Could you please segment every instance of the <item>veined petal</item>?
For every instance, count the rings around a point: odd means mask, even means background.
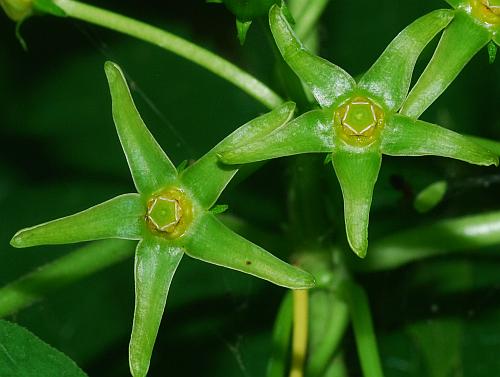
[[[21,230],[12,238],[11,245],[18,248],[41,245],[73,243],[85,241],[109,238],[134,239],[140,239],[145,228],[144,215],[146,211],[145,205],[138,194],[126,194],[114,198],[110,200],[73,215],[58,219],[45,223]]]
[[[313,153],[330,152],[334,149],[333,126],[333,117],[327,110],[315,110],[308,112],[268,134],[254,141],[226,151],[221,151],[219,154],[223,162],[231,164],[238,164],[265,160],[280,157],[306,153]]]
[[[129,365],[133,377],[145,377],[149,368],[151,355],[163,314],[170,285],[175,272],[183,255],[183,250],[177,247],[170,246],[168,241],[158,238],[151,237],[140,241],[137,247],[135,259],[135,305],[133,325],[129,349]]]
[[[124,76],[118,65],[108,61],[104,65],[111,93],[113,117],[121,144],[125,153],[130,170],[136,187],[139,193],[144,194],[148,196],[173,182],[177,175],[175,167],[161,148],[147,128],[135,106]]]
[[[364,258],[366,254],[368,245],[368,235],[369,215],[372,199],[374,187],[377,179],[381,164],[381,154],[376,151],[350,151],[346,149],[335,152],[332,156],[333,165],[341,187],[344,201],[344,214],[347,237],[349,244],[352,249],[359,257]]]
[[[415,120],[403,115],[393,115],[387,122],[383,130],[381,150],[384,154],[396,156],[415,156],[432,155],[452,158],[478,165],[498,165],[498,157],[488,149],[475,143],[468,138],[452,131],[436,125],[422,121]]]
[[[410,92],[401,109],[400,113],[416,119],[436,100],[453,81],[465,66],[476,53],[488,43],[491,37],[489,31],[477,23],[468,15],[459,9],[455,14],[455,18],[445,30],[434,53],[429,63],[415,85]]]
[[[269,281],[278,285],[294,289],[312,288],[315,284],[314,277],[309,273],[285,263],[265,250],[240,236],[232,231],[220,222],[214,215],[207,213],[197,223],[192,231],[192,235],[186,239],[186,253],[190,256],[214,264],[246,273]]]
[[[252,120],[240,127],[192,165],[182,172],[180,177],[181,181],[188,187],[201,205],[205,208],[210,208],[216,200],[237,171],[237,167],[233,167],[223,164],[219,159],[218,152],[233,145],[238,145],[249,143],[255,139],[263,136],[286,123],[293,117],[295,106],[294,102],[288,102],[281,105],[272,111],[258,117]]]
[[[412,23],[397,35],[374,64],[364,75],[358,85],[374,95],[384,100],[386,106],[391,110],[396,111],[401,107],[409,89],[412,75],[417,58],[425,47],[435,36],[440,31],[452,20],[454,13],[452,10],[436,10],[418,19]]]
[[[281,8],[274,4],[270,11],[269,17],[271,30],[277,45],[284,59],[299,77],[310,89],[318,103],[323,107],[327,107],[333,104],[337,98],[347,93],[355,87],[355,81],[349,74],[339,67],[313,54],[306,49],[299,40],[283,14]]]

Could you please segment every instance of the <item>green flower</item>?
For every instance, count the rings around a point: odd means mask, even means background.
[[[307,51],[298,39],[279,8],[275,6],[270,9],[270,25],[275,40],[284,59],[310,90],[321,108],[311,111],[251,142],[236,144],[222,151],[219,156],[225,163],[238,164],[303,153],[330,153],[334,168],[342,189],[347,237],[351,247],[358,256],[364,257],[367,251],[369,214],[374,186],[377,179],[383,154],[395,156],[411,156],[434,155],[453,158],[480,165],[498,164],[498,158],[490,152],[458,134],[433,124],[415,120],[397,113],[405,101],[415,63],[420,53],[431,39],[453,19],[453,11],[445,10],[435,11],[413,22],[394,39],[374,64],[362,77],[358,83],[341,68]]]
[[[489,43],[490,61],[494,61],[497,49],[496,45],[500,45],[500,1],[496,0],[445,0],[455,8],[455,16],[453,20],[444,32],[430,62],[410,93],[401,110],[402,114],[417,118],[440,96],[477,52]]]
[[[256,276],[285,287],[294,288],[309,288],[314,286],[314,278],[308,273],[286,263],[238,235],[222,224],[210,210],[226,185],[237,172],[237,168],[223,166],[217,159],[217,152],[229,142],[241,142],[255,137],[287,122],[293,114],[295,105],[289,102],[247,123],[245,127],[236,131],[191,166],[179,173],[145,126],[136,108],[120,68],[111,62],[106,62],[105,69],[112,96],[114,121],[138,193],[121,195],[77,214],[19,231],[10,243],[17,248],[37,245],[70,243],[107,238],[117,238],[139,240],[135,258],[135,312],[129,351],[130,367],[133,376],[145,376],[149,367],[149,361],[164,309],[171,280],[184,253],[194,258]]]

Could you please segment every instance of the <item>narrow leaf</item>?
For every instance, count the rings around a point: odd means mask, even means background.
[[[495,62],[496,57],[497,53],[497,49],[498,49],[496,45],[493,41],[490,41],[487,46],[489,63],[492,64]]]
[[[267,366],[267,370],[266,377],[286,377],[286,373],[288,362],[288,357],[292,327],[293,313],[293,304],[291,291],[288,291],[285,296],[281,304],[277,314],[273,329],[271,354]]]
[[[228,166],[219,161],[218,152],[232,145],[238,145],[244,143],[249,143],[253,140],[264,135],[281,126],[291,119],[296,105],[292,102],[287,102],[273,110],[252,120],[240,127],[192,165],[185,169],[180,176],[180,179],[195,197],[202,206],[207,209],[213,205],[224,189],[237,172],[237,167]]]
[[[44,342],[27,330],[15,324],[6,321],[0,320],[0,376],[5,377],[32,377],[53,376],[76,377],[86,377],[87,375],[70,359],[65,355]]]
[[[249,274],[264,279],[281,286],[295,289],[312,288],[315,284],[314,277],[309,273],[285,263],[265,250],[247,240],[230,230],[211,214],[205,214],[186,237],[186,253],[194,258]]]
[[[144,194],[148,196],[173,182],[177,175],[175,167],[150,133],[136,108],[123,74],[118,65],[108,61],[105,65],[105,71],[108,79],[113,105],[113,117],[122,146],[136,187],[139,193]]]
[[[341,96],[345,94],[354,88],[355,82],[353,78],[341,68],[309,52],[302,44],[287,21],[280,7],[275,5],[271,9],[269,14],[271,30],[277,45],[284,59],[299,77],[311,91],[321,107],[326,107],[330,106]]]
[[[498,165],[498,157],[487,149],[475,143],[468,138],[452,131],[433,124],[422,121],[418,121],[402,115],[395,115],[388,120],[386,125],[383,130],[381,150],[384,154],[396,156],[415,156],[432,155],[452,158],[478,165]]]
[[[488,43],[491,37],[489,31],[475,21],[468,15],[462,11],[457,11],[454,19],[445,30],[430,62],[410,92],[400,111],[403,114],[416,119],[436,100],[453,81],[465,66],[476,53]]]
[[[500,29],[498,32],[497,30],[493,36],[493,40],[499,47],[500,45]]]
[[[153,348],[163,314],[170,285],[174,274],[183,255],[183,250],[177,247],[170,247],[168,242],[159,238],[148,238],[141,241],[137,246],[135,262],[135,305],[133,325],[129,349],[129,360],[131,373],[135,377],[145,377],[148,371]]]
[[[145,223],[143,219],[146,210],[142,200],[138,194],[125,194],[75,214],[21,230],[11,239],[11,245],[18,248],[41,245],[73,243],[107,238],[140,239],[144,229]]]
[[[425,47],[435,36],[440,31],[452,20],[454,12],[450,10],[436,10],[416,20],[402,31],[390,44],[374,64],[364,75],[358,85],[367,90],[374,95],[384,100],[385,105],[391,110],[396,111],[401,107],[409,89],[412,75],[417,58]]]
[[[367,295],[361,286],[351,281],[346,281],[341,288],[345,299],[347,302],[351,318],[356,342],[356,346],[361,365],[362,372],[364,377],[383,377],[383,373],[373,324],[371,316],[371,312]]]
[[[435,182],[428,186],[417,195],[414,202],[414,207],[418,213],[425,213],[431,210],[441,202],[444,197],[446,193],[448,188],[448,184],[445,180]]]
[[[266,135],[261,137],[257,140],[242,145],[233,149],[220,152],[220,157],[224,163],[238,164],[265,160],[280,157],[306,153],[316,153],[331,152],[334,147],[332,121],[326,110],[313,110],[301,116]]]
[[[333,154],[333,165],[341,187],[344,200],[344,213],[347,237],[349,244],[352,249],[359,257],[364,258],[366,254],[368,245],[368,236],[369,214],[372,200],[373,192],[380,168],[381,162],[381,154],[375,151],[361,152],[344,150]]]

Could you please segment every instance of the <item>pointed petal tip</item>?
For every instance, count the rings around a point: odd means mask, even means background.
[[[115,81],[121,77],[124,81],[123,73],[120,67],[115,63],[111,61],[106,61],[104,65],[104,68],[107,79],[109,84],[110,84]]]
[[[131,359],[129,364],[131,375],[134,377],[146,377],[149,367],[149,363],[146,365],[138,361],[135,361]]]
[[[348,239],[349,245],[351,249],[358,257],[363,259],[366,257],[368,245],[368,242],[366,237],[353,237],[349,235],[348,234]]]
[[[294,289],[310,289],[315,287],[316,285],[316,280],[314,276],[310,273],[297,267],[296,268],[299,272],[300,270],[301,275],[296,281],[287,288]]]
[[[23,242],[23,235],[24,231],[22,230],[20,230],[14,235],[10,241],[10,245],[16,248],[21,248],[26,247],[25,242]]]

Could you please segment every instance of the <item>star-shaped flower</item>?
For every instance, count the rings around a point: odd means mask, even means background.
[[[493,50],[491,54],[493,59],[496,54],[496,45],[500,45],[500,0],[446,0],[455,10],[454,19],[445,30],[429,64],[409,94],[402,108],[401,113],[417,119],[447,88],[476,53],[489,43],[489,49]]]
[[[404,101],[408,91],[416,59],[430,40],[449,23],[453,16],[453,11],[445,10],[435,11],[413,22],[396,37],[373,65],[362,77],[358,83],[341,68],[307,51],[295,35],[279,7],[273,6],[270,11],[270,26],[277,45],[284,59],[311,91],[321,109],[313,110],[251,142],[235,144],[220,153],[219,157],[226,163],[244,163],[303,153],[325,152],[330,153],[335,171],[340,183],[344,199],[344,211],[347,236],[350,246],[360,257],[364,257],[367,251],[369,214],[374,186],[380,169],[382,154],[397,156],[410,156],[433,155],[449,157],[480,165],[497,164],[498,160],[496,156],[462,136],[439,126],[410,118],[397,113]]]
[[[171,280],[184,253],[191,257],[253,275],[285,287],[294,288],[309,288],[314,286],[314,278],[308,273],[282,261],[263,249],[238,235],[222,224],[210,210],[222,191],[238,170],[233,167],[224,166],[217,160],[217,152],[228,143],[249,141],[272,128],[278,127],[291,119],[295,105],[289,102],[247,123],[245,127],[236,131],[191,166],[179,173],[145,126],[136,108],[120,68],[112,62],[106,62],[105,69],[111,92],[113,107],[113,116],[121,143],[138,193],[125,194],[76,214],[19,231],[10,243],[17,248],[37,245],[70,243],[107,238],[117,238],[139,240],[135,257],[135,313],[129,351],[130,366],[133,377],[146,376],[150,358],[164,309]]]

